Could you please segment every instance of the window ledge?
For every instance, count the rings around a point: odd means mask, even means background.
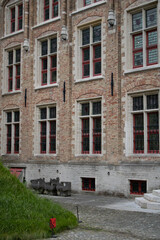
[[[71,16],[83,11],[90,9],[94,7],[96,7],[100,5],[104,4],[108,1],[105,0],[102,0],[102,1],[95,3],[90,4],[89,6],[85,6],[81,8],[78,9],[78,10],[71,13]]]
[[[155,69],[160,68],[160,64],[155,64],[155,65],[143,67],[132,69],[131,69],[124,71],[124,74],[128,74],[138,72],[142,72],[143,71]]]
[[[21,91],[12,91],[14,92],[10,92],[2,93],[2,96],[10,95],[17,94],[21,93]]]
[[[13,33],[11,33],[9,34],[4,36],[4,37],[1,38],[1,40],[14,36],[24,32],[24,30],[19,30],[21,31],[17,31]]]
[[[60,15],[59,17],[58,17],[51,19],[48,20],[40,23],[41,24],[38,24],[32,27],[32,29],[35,29],[44,25],[57,21],[61,19]]]
[[[53,87],[57,87],[60,86],[56,83],[57,84],[52,84],[43,86],[37,87],[34,89],[37,90],[44,89]]]
[[[86,78],[75,80],[75,83],[79,83],[89,81],[98,80],[102,80],[105,78],[101,75],[99,76],[97,76]]]
[[[160,157],[160,153],[154,153],[156,154],[150,153],[146,154],[142,153],[143,154],[131,154],[127,156],[130,157],[128,156],[132,157]]]
[[[34,154],[35,157],[46,157],[44,156],[50,157],[54,156],[54,157],[58,155],[56,154]]]
[[[102,154],[75,154],[75,157],[102,157],[104,155]]]

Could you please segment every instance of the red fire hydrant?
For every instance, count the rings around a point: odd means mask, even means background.
[[[52,231],[52,236],[50,237],[54,238],[58,238],[57,237],[54,233],[54,229],[56,228],[56,218],[52,218],[54,217],[50,218],[50,227]]]

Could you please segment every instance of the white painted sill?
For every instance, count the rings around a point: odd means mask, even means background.
[[[104,78],[102,75],[100,76],[96,76],[87,78],[83,78],[81,79],[75,80],[75,83],[79,83],[88,81],[99,80],[103,80]]]
[[[154,158],[159,157],[160,157],[160,153],[154,153],[156,154],[150,153],[146,154],[142,153],[143,154],[128,154],[128,157],[156,157]]]
[[[21,93],[21,91],[14,91],[10,92],[2,93],[2,96],[10,95],[17,94]]]
[[[58,155],[56,154],[34,154],[35,157],[44,157],[42,158],[47,157],[56,157]]]
[[[84,11],[98,6],[101,5],[105,4],[107,1],[106,0],[102,0],[102,1],[95,3],[90,4],[89,6],[85,6],[81,8],[79,8],[79,9],[75,11],[70,14],[71,16]]]
[[[57,84],[52,84],[38,87],[35,88],[35,92],[37,90],[45,89],[48,88],[57,87],[60,85],[56,83]]]
[[[24,33],[24,30],[19,30],[21,31],[17,31],[13,33],[11,33],[9,34],[4,36],[4,37],[1,38],[1,40],[11,37],[17,35],[21,33]]]
[[[160,68],[160,64],[156,64],[154,65],[148,66],[132,69],[126,70],[124,71],[124,75],[132,73],[140,72],[149,70],[153,70],[159,68]]]
[[[75,157],[102,157],[104,155],[102,154],[75,154]]]
[[[50,19],[46,21],[42,22],[41,23],[36,25],[32,27],[32,29],[36,29],[37,28],[45,25],[50,23],[55,22],[61,19],[61,17],[55,17],[57,18]]]

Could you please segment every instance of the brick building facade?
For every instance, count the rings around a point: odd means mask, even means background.
[[[126,196],[133,194],[139,194],[160,187],[159,121],[160,99],[160,70],[160,56],[159,52],[160,44],[160,27],[159,23],[160,9],[160,2],[155,0],[67,0],[2,0],[0,7],[0,60],[1,64],[0,79],[1,84],[0,93],[0,118],[1,122],[0,133],[0,151],[3,163],[14,171],[20,171],[29,185],[31,179],[42,178],[48,179],[59,177],[61,181],[71,181],[73,191],[93,191],[97,193],[107,193],[122,194]],[[108,22],[113,17],[114,22]]]

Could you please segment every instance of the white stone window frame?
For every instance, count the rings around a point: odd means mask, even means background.
[[[76,134],[75,143],[75,156],[101,156],[104,154],[103,147],[103,123],[103,110],[102,105],[103,107],[103,102],[102,97],[98,97],[100,98],[82,99],[77,101],[76,104],[76,113],[75,120],[76,118],[75,125],[75,130]],[[93,118],[95,118],[96,117],[101,117],[101,153],[93,153]],[[82,144],[81,146],[82,140],[82,131],[81,133],[82,127],[82,119],[86,119],[84,118],[89,118],[90,120],[90,124],[89,135],[90,137],[89,144],[90,153],[82,153]],[[101,114],[93,115],[92,112],[92,103],[94,102],[98,102],[101,101]],[[86,116],[82,116],[81,113],[82,109],[81,107],[83,103],[90,103],[90,114]]]
[[[139,91],[135,93],[128,93],[127,98],[126,114],[125,129],[125,138],[124,140],[125,144],[125,148],[124,152],[126,156],[133,156],[138,157],[138,156],[142,157],[146,156],[159,157],[160,155],[160,150],[159,153],[148,153],[148,148],[147,139],[148,141],[147,132],[147,114],[153,112],[158,112],[159,120],[159,151],[160,149],[160,89],[151,89],[153,90]],[[133,133],[133,119],[135,114],[141,114],[139,113],[143,114],[144,128],[144,153],[134,153],[134,147],[133,142],[134,138]],[[158,94],[158,109],[147,109],[147,95],[155,95],[153,94]],[[143,96],[143,110],[139,110],[133,111],[133,97],[137,97],[139,96]]]
[[[57,33],[51,33],[51,34],[37,38],[36,40],[35,38],[35,59],[34,74],[35,86],[35,90],[40,89],[51,87],[57,87],[59,83],[59,71],[58,67],[59,57],[58,51],[59,47],[59,38]],[[43,57],[41,54],[41,43],[46,40],[49,42],[50,39],[54,39],[52,38],[57,38],[57,54],[56,52],[57,58],[57,82],[55,83],[50,83],[50,61],[48,61],[47,70],[47,83],[46,85],[42,85],[41,83],[42,79],[41,73],[42,69],[42,64],[41,59],[45,57],[45,54]],[[49,54],[50,50],[50,44],[48,44],[48,52],[47,57],[50,58],[50,57],[55,55],[55,53],[53,53]]]
[[[95,7],[102,4],[106,3],[108,0],[99,0],[98,2],[94,2],[94,0],[91,0],[91,4],[84,6],[84,0],[76,0],[76,11],[71,14],[75,14],[77,12],[85,10],[91,8]]]
[[[57,111],[57,104],[55,103],[51,103],[47,104],[38,104],[35,109],[35,126],[34,145],[34,155],[37,156],[57,156],[58,151],[57,147],[58,143],[57,139],[58,123],[57,125],[58,120]],[[49,150],[49,122],[51,121],[56,121],[56,153],[50,153]],[[46,153],[41,153],[41,151],[40,142],[41,122],[45,121],[47,122],[47,126],[46,133],[47,131],[46,138]],[[49,118],[49,108],[53,108],[51,107],[56,107],[56,118]],[[42,107],[43,108],[47,108],[47,118],[45,119],[41,119],[40,116]]]
[[[2,115],[2,133],[1,140],[2,146],[1,153],[2,155],[6,155],[10,156],[12,155],[19,156],[20,152],[21,136],[20,138],[21,126],[21,113],[19,108],[13,108],[11,109],[7,109],[3,110]],[[13,126],[16,124],[18,123],[19,125],[19,153],[14,153],[14,131],[15,131],[14,127],[12,127],[12,134],[11,139],[12,139],[11,143],[12,141],[11,149],[11,153],[8,154],[7,151],[7,125],[10,124]],[[12,122],[8,123],[7,122],[7,114],[8,112],[12,112]],[[19,122],[15,122],[14,119],[14,112],[16,112],[19,111]]]
[[[8,94],[12,94],[21,92],[22,78],[22,57],[23,59],[22,52],[22,46],[18,44],[12,47],[6,48],[3,51],[3,66],[2,73],[3,71],[2,88],[2,95]],[[8,81],[9,75],[8,71],[9,63],[8,65],[9,56],[8,52],[11,52],[9,51],[13,51],[13,89],[12,91],[8,91]],[[16,90],[15,86],[16,78],[16,65],[18,64],[20,63],[20,89]],[[19,63],[15,63],[15,55],[16,49],[20,49],[21,53],[21,60]]]
[[[103,28],[103,24],[102,19],[98,19],[100,20],[94,21],[77,27],[76,43],[75,50],[76,48],[75,65],[77,66],[75,70],[75,82],[82,82],[92,80],[96,80],[103,79],[104,77],[104,69],[103,65],[104,61],[104,56],[103,52],[104,48],[104,39]],[[88,46],[89,46],[90,46],[91,49],[90,54],[91,52],[90,59],[90,76],[85,78],[83,78],[82,73],[82,49]],[[94,76],[93,71],[93,46],[100,44],[101,44],[101,74],[97,75]],[[93,31],[92,31],[94,26],[98,26],[96,25],[101,25],[101,41],[93,43]],[[90,44],[89,44],[82,46],[82,30],[87,29],[85,28],[90,28]]]
[[[37,0],[37,26],[40,25],[44,24],[48,24],[50,22],[55,21],[59,19],[60,19],[60,0],[58,0],[58,16],[53,18],[52,17],[52,0],[49,0],[49,18],[48,20],[44,20],[44,0]]]
[[[145,2],[139,6],[138,7],[130,8],[125,10],[124,19],[124,27],[125,39],[124,43],[125,49],[125,58],[121,59],[123,63],[125,60],[124,68],[124,72],[125,74],[129,73],[142,71],[150,69],[160,68],[160,56],[159,52],[160,46],[160,25],[158,24],[160,20],[160,14],[159,16],[160,8],[160,2],[155,0],[151,0],[150,3]],[[147,52],[146,48],[146,44],[147,32],[156,29],[157,29],[157,35],[158,43],[157,41],[158,57],[158,63],[156,64],[151,65],[147,65],[147,61],[146,52]],[[137,33],[142,33],[143,39],[143,67],[141,67],[133,68],[133,36]],[[146,22],[145,16],[146,10],[147,10],[157,7],[157,25],[150,27],[146,28],[145,26]],[[141,12],[142,12],[142,30],[134,31],[133,33],[132,28],[132,15]]]
[[[24,31],[24,0],[18,1],[13,0],[11,1],[6,5],[5,10],[5,33],[4,35],[6,36],[10,36],[11,34],[11,36]],[[22,23],[22,29],[18,30],[18,6],[22,4],[23,6]],[[14,6],[15,8],[15,31],[13,32],[11,32],[11,10]]]

